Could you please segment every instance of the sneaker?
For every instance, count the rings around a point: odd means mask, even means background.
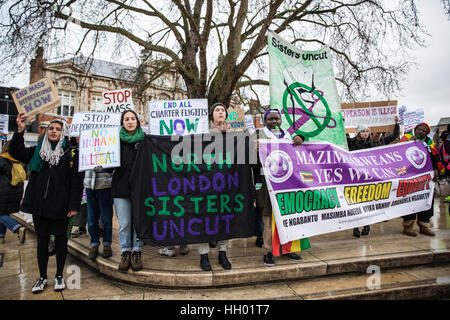
[[[35,294],[41,293],[44,289],[47,286],[48,282],[47,278],[44,278],[40,277],[33,286],[32,289],[32,293]]]
[[[18,230],[18,238],[20,243],[23,244],[25,242],[26,234],[26,228],[22,226]]]
[[[450,202],[450,196],[447,196],[444,200],[444,202]]]
[[[169,249],[166,247],[159,249],[158,251],[160,255],[163,255],[171,257],[175,256],[175,250],[171,249]],[[180,250],[181,252],[181,248],[180,246]]]
[[[274,258],[273,254],[270,252],[266,254],[265,254],[263,259],[264,263],[264,265],[268,266],[270,267],[275,265]]]
[[[188,254],[190,250],[188,246],[186,245],[181,245],[179,249],[180,253],[183,255],[184,255]]]
[[[298,255],[294,253],[287,253],[289,254],[284,254],[282,255],[290,259],[290,260],[299,261],[303,259]]]
[[[65,289],[65,284],[64,280],[62,276],[59,276],[55,278],[55,282],[54,291],[61,291]]]
[[[361,234],[360,235],[360,231],[359,228],[354,228],[353,231],[353,236],[359,238]]]
[[[85,228],[80,228],[82,227],[78,228],[75,232],[71,233],[71,237],[74,238],[76,238],[83,235],[87,234],[87,232]]]

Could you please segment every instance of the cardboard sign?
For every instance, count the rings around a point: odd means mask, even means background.
[[[368,126],[371,132],[391,132],[394,130],[395,122],[395,118],[397,115],[397,100],[391,100],[387,101],[364,102],[358,103],[341,103],[342,114],[344,119],[345,131],[347,133],[356,133],[356,129],[359,124],[364,124]]]
[[[80,135],[80,131],[92,129],[98,129],[108,127],[113,127],[120,126],[120,122],[121,114],[119,113],[88,112],[78,112],[74,114],[70,127],[70,137],[77,137]]]
[[[118,127],[110,127],[112,128],[107,128],[84,130],[80,132],[79,151],[79,166],[78,171],[80,172],[92,169],[99,166],[104,168],[119,167],[120,165],[120,134],[119,136],[120,128]]]
[[[60,106],[60,99],[53,83],[50,78],[44,78],[22,89],[11,92],[12,97],[19,113],[26,113],[28,116],[28,122],[32,120],[36,114],[45,112]]]
[[[244,131],[246,127],[245,122],[245,113],[243,109],[241,108],[237,108],[235,109],[231,107],[227,109],[228,116],[227,118],[227,122],[230,126],[232,131]]]
[[[0,135],[8,135],[9,117],[9,115],[7,114],[0,114]]]
[[[121,113],[126,110],[131,110],[135,111],[135,106],[133,105],[132,94],[132,89],[122,89],[120,90],[114,90],[105,92],[102,94],[103,98],[103,105],[104,107],[103,112],[116,113]]]
[[[164,101],[152,101],[148,103],[149,125],[151,135],[183,135],[205,133],[209,132],[208,113],[208,106],[207,99],[188,99],[186,100]]]

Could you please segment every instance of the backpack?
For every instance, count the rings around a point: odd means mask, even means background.
[[[14,162],[12,163],[11,176],[11,184],[12,186],[16,186],[20,183],[25,181],[26,179],[26,173],[23,167],[20,162]]]

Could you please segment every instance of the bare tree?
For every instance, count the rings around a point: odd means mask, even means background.
[[[190,97],[207,97],[210,103],[218,101],[229,103],[233,93],[240,95],[243,88],[269,84],[264,64],[267,59],[267,32],[269,28],[301,48],[315,46],[329,45],[333,53],[336,77],[345,98],[357,101],[367,97],[373,88],[388,97],[400,89],[400,83],[412,64],[409,50],[423,45],[423,38],[427,35],[420,24],[414,0],[383,1],[379,0],[355,0],[349,1],[327,0],[170,0],[157,2],[148,0],[45,0],[1,1],[2,14],[0,29],[4,36],[0,43],[1,54],[5,62],[23,63],[32,56],[38,44],[56,49],[71,25],[78,25],[84,32],[75,53],[92,41],[92,50],[100,50],[99,42],[114,34],[119,44],[132,43],[149,52],[156,53],[165,58],[161,70],[170,67],[175,69],[183,79]],[[145,87],[146,83],[143,79],[140,87]]]

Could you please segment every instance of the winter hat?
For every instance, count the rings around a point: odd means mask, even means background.
[[[219,106],[223,106],[225,110],[226,116],[226,120],[228,117],[227,106],[226,106],[222,103],[220,102],[216,102],[218,103],[214,103],[210,108],[210,110],[209,117],[212,122],[213,117],[213,113],[215,108]]]
[[[280,117],[281,119],[281,114],[279,110],[277,109],[270,109],[270,108],[266,110],[264,114],[263,119],[265,121],[267,117],[269,114],[269,113],[273,112],[274,113],[278,113],[278,114]]]
[[[365,130],[369,130],[369,127],[367,125],[363,124],[359,124],[356,130],[356,134],[358,134],[362,131]]]
[[[431,132],[431,128],[430,127],[427,123],[423,122],[419,124],[414,127],[414,131],[415,131],[417,127],[422,126],[423,126],[427,129],[427,133],[425,134],[429,134]]]

